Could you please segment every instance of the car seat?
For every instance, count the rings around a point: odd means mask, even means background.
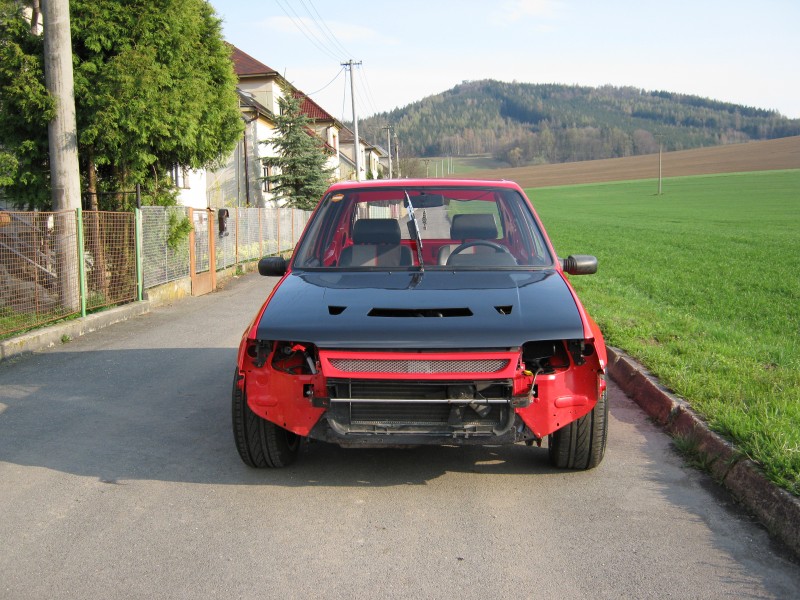
[[[345,248],[342,252],[339,263],[340,266],[357,267],[375,266],[380,267],[394,267],[409,266],[414,263],[410,247],[401,245],[401,235],[399,223],[394,219],[386,219],[359,219],[354,224],[352,234],[353,245]]]
[[[451,239],[460,241],[457,243],[445,245],[440,248],[438,256],[439,265],[476,266],[516,266],[517,262],[509,252],[499,252],[492,247],[479,245],[468,247],[451,258],[452,251],[465,242],[484,240],[497,244],[498,234],[495,218],[492,214],[481,213],[479,214],[457,214],[452,217],[451,228]]]

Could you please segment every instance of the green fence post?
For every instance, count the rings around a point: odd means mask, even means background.
[[[77,253],[78,251],[78,270],[80,306],[81,317],[85,317],[87,313],[86,311],[87,305],[87,291],[85,265],[84,226],[83,228],[82,208],[77,206],[76,211]]]
[[[141,208],[134,208],[135,226],[134,239],[136,262],[137,292],[137,301],[143,301],[143,291],[144,287],[143,280],[143,220]]]

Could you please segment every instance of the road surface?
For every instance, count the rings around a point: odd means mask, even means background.
[[[284,470],[251,470],[242,464],[234,448],[230,424],[230,388],[239,336],[276,280],[248,274],[209,296],[187,299],[48,351],[0,363],[0,599],[120,598],[800,598],[800,569],[704,475],[684,466],[668,439],[612,384],[609,448],[602,466],[590,472],[559,472],[548,467],[546,450],[527,446],[358,450],[313,443],[295,466]]]

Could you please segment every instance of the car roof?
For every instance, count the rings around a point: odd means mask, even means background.
[[[389,179],[358,181],[343,181],[332,184],[328,190],[332,192],[356,188],[362,189],[367,188],[425,187],[463,187],[474,188],[497,187],[507,188],[521,191],[520,186],[515,182],[507,180],[493,180],[424,178],[426,179]]]

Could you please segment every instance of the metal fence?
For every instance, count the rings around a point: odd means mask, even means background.
[[[135,215],[130,213],[95,211],[83,211],[82,231],[84,240],[82,253],[84,269],[85,309],[90,310],[106,306],[132,301],[137,298],[137,249],[135,229]]]
[[[190,276],[190,254],[189,239],[176,234],[189,212],[185,207],[145,207],[133,213],[92,211],[36,212],[0,211],[0,336],[4,337],[54,321],[103,307],[141,299],[142,290]],[[218,212],[208,212],[207,223],[216,242],[215,269],[219,270],[293,249],[311,212],[284,208],[230,208],[224,232],[219,226]],[[208,241],[195,233],[195,242],[205,247],[205,265],[197,264],[196,269],[209,268]]]
[[[216,266],[218,270],[240,263],[259,259],[264,256],[279,254],[293,249],[306,224],[311,212],[284,208],[230,208],[224,232],[219,229],[216,245]]]
[[[181,278],[190,276],[190,258],[188,242],[170,243],[170,234],[181,220],[187,218],[188,210],[184,207],[165,207],[155,206],[141,208],[142,220],[142,242],[143,274],[144,288],[150,288]]]
[[[0,215],[0,333],[21,330],[66,317],[80,310],[79,275],[75,250],[77,243],[76,213],[14,212],[2,211]]]

